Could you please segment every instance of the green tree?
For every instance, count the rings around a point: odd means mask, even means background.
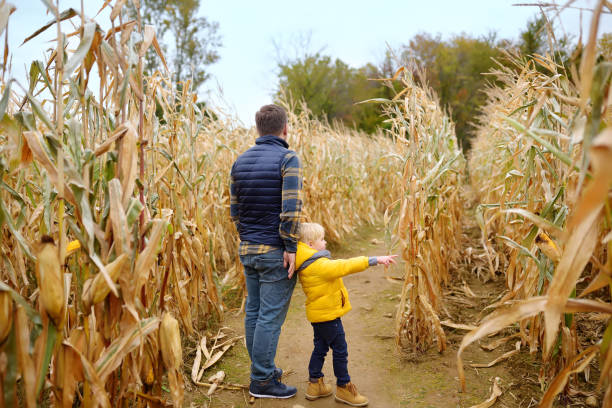
[[[525,30],[520,33],[518,46],[522,54],[527,56],[535,54],[544,54],[547,49],[546,19],[543,17],[534,17],[528,21]]]
[[[340,60],[332,61],[330,56],[323,56],[317,54],[307,55],[294,61],[279,65],[280,70],[279,77],[279,87],[278,96],[283,91],[298,99],[304,100],[313,114],[320,118],[325,117],[329,120],[340,119],[346,114],[346,106],[351,104],[349,85],[347,79],[351,74],[350,68]]]
[[[217,49],[222,45],[218,33],[218,23],[209,21],[206,17],[198,16],[200,5],[200,0],[141,0],[141,10],[143,23],[154,25],[159,42],[169,60],[174,79],[178,84],[192,79],[192,89],[196,89],[210,77],[205,67],[218,60],[219,56]],[[148,54],[145,69],[147,73],[160,68],[159,58],[150,50]],[[135,17],[135,11],[132,5],[129,11],[131,17]],[[168,42],[173,45],[170,56],[168,53],[169,47]]]
[[[425,33],[415,35],[410,42],[403,47],[403,59],[413,59],[424,68],[427,83],[435,90],[439,97],[442,105],[448,107],[456,126],[456,131],[459,142],[465,149],[469,149],[469,139],[474,129],[474,123],[479,109],[486,100],[484,92],[488,78],[482,74],[489,72],[496,64],[493,58],[499,58],[502,54],[494,33],[484,37],[473,38],[465,34],[458,35],[444,42],[439,35],[435,36]]]
[[[526,27],[520,34],[517,46],[522,55],[527,58],[532,58],[534,54],[544,55],[547,54],[552,55],[554,61],[559,65],[564,67],[568,77],[571,76],[570,64],[579,62],[580,52],[577,53],[572,61],[571,52],[572,42],[570,37],[566,35],[560,36],[556,33],[552,24],[544,16],[534,17],[528,21]],[[538,71],[551,74],[543,65],[536,64]],[[551,34],[555,37],[549,40]],[[553,50],[549,49],[552,44]]]
[[[373,99],[380,99],[391,100],[402,88],[399,82],[387,83],[389,82],[382,83],[379,79],[385,79],[392,78],[398,68],[398,64],[393,59],[388,51],[383,60],[377,65],[370,63],[357,69],[352,83],[353,91],[353,100],[356,102],[361,102]],[[388,125],[384,123],[384,117],[381,103],[360,103],[354,105],[352,118],[356,127],[369,133],[373,133],[380,128],[388,128]]]
[[[598,51],[602,58],[606,61],[612,61],[612,33],[608,32],[601,35],[600,39],[598,41]]]
[[[381,115],[380,106],[372,104],[357,104],[364,100],[388,96],[385,92],[385,88],[379,83],[368,79],[381,77],[378,68],[371,64],[356,69],[349,66],[340,59],[333,60],[330,56],[313,53],[292,60],[279,63],[279,88],[277,92],[277,98],[286,92],[296,99],[305,101],[312,114],[316,117],[330,121],[341,121],[348,125],[372,133],[378,128],[384,119]]]

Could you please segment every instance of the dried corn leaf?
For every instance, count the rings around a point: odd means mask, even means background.
[[[224,380],[226,375],[224,371],[219,371],[212,376],[208,378],[208,382],[212,384],[207,393],[208,396],[212,395],[217,388],[223,381]]]
[[[612,304],[590,299],[581,299],[571,298],[567,300],[564,312],[568,313],[585,312],[591,312],[604,313],[612,315]]]
[[[127,207],[135,187],[135,183],[137,175],[137,168],[138,158],[137,149],[138,135],[133,125],[129,122],[125,122],[118,127],[121,128],[125,128],[126,130],[121,140],[120,145],[118,161],[118,175],[122,185],[123,196],[122,201],[124,207]]]
[[[32,34],[24,39],[21,45],[25,44],[27,42],[41,33],[56,23],[56,19],[51,20]],[[59,22],[73,17],[79,14],[77,11],[71,8],[70,8],[59,14]]]
[[[63,344],[69,347],[80,357],[83,370],[84,376],[93,393],[96,397],[91,400],[93,408],[100,406],[104,408],[111,408],[111,404],[108,395],[105,391],[104,383],[100,378],[96,370],[92,364],[78,348],[73,345],[66,339]]]
[[[498,339],[486,344],[480,344],[481,348],[487,351],[491,351],[506,343],[509,340],[516,337],[520,337],[520,333],[516,333],[516,334],[502,338]]]
[[[110,15],[110,19],[111,21],[117,18],[121,13],[124,6],[127,1],[128,0],[117,0],[111,11]]]
[[[445,320],[440,322],[442,325],[453,328],[462,330],[466,330],[469,331],[477,329],[477,326],[455,323],[448,320]]]
[[[128,130],[126,126],[119,126],[108,139],[107,139],[95,149],[94,154],[96,157],[101,155],[109,151],[113,143],[120,139]]]
[[[30,330],[28,327],[28,321],[24,308],[17,304],[15,319],[16,340],[17,350],[17,356],[24,386],[25,400],[26,407],[31,408],[36,408],[36,379],[34,362],[30,354]]]
[[[558,226],[546,219],[542,217],[524,209],[514,208],[503,211],[506,213],[521,215],[523,217],[531,221],[538,227],[547,232],[553,235],[558,235],[563,231]]]
[[[582,109],[586,108],[587,101],[590,95],[593,76],[593,68],[595,64],[595,60],[597,53],[597,35],[601,14],[605,0],[599,0],[593,11],[589,33],[588,41],[581,61],[580,70],[580,83],[581,87],[580,98],[580,105]]]
[[[150,270],[154,264],[159,249],[159,243],[166,228],[166,222],[161,220],[154,220],[151,234],[146,247],[139,255],[134,268],[136,281],[135,292],[137,294],[148,278]]]
[[[486,364],[478,363],[474,364],[470,364],[471,367],[476,368],[489,368],[497,364],[498,363],[507,359],[513,355],[519,353],[520,349],[521,342],[519,341],[515,343],[515,349],[510,351],[503,354],[499,357]]]
[[[160,323],[159,318],[155,317],[141,320],[130,329],[125,331],[125,334],[113,341],[106,349],[98,359],[95,364],[96,372],[101,381],[105,382],[107,378],[122,362],[126,355],[138,347],[144,340],[146,336],[156,330]]]
[[[590,150],[590,157],[593,170],[593,178],[591,182],[584,191],[572,217],[568,222],[568,230],[574,229],[578,225],[582,223],[586,217],[592,213],[597,211],[604,201],[608,193],[612,180],[612,128],[605,128],[594,140]]]
[[[612,286],[612,278],[608,272],[604,270],[600,270],[600,271],[597,275],[589,284],[580,294],[579,297],[581,298],[599,289],[606,286]]]
[[[97,24],[92,21],[86,23],[83,27],[83,34],[80,42],[76,50],[71,56],[66,63],[64,67],[64,75],[71,75],[74,71],[81,63],[85,58],[88,53],[93,42],[94,37],[96,30]]]
[[[207,360],[211,358],[211,354],[209,350],[207,348],[207,340],[206,336],[203,336],[200,342],[200,346]]]
[[[108,184],[110,207],[110,216],[113,232],[113,236],[116,254],[120,255],[130,250],[129,242],[129,228],[124,208],[122,204],[122,195],[120,182],[117,178],[113,178]]]
[[[577,373],[583,371],[594,357],[599,349],[599,345],[595,345],[588,348],[573,358],[565,368],[556,376],[541,400],[539,406],[543,408],[548,408],[552,407],[555,398],[564,388],[571,374]]]
[[[462,289],[466,296],[475,298],[477,296],[471,289],[464,280],[462,283]]]
[[[497,376],[494,380],[494,384],[493,384],[491,396],[485,401],[479,404],[474,405],[469,408],[488,408],[492,406],[496,401],[499,396],[501,396],[502,392],[500,387],[500,383],[501,379]]]
[[[181,372],[176,369],[168,370],[168,381],[174,405],[175,408],[180,408],[183,406],[184,392],[184,385],[183,376]]]
[[[237,340],[237,339],[225,345],[221,348],[221,349],[213,354],[209,360],[208,358],[202,368],[202,372],[216,363],[223,355],[228,349],[234,345]]]
[[[144,57],[148,48],[149,48],[156,34],[155,33],[155,27],[152,25],[145,25],[144,27],[143,40],[140,46],[139,51],[139,55],[140,57]]]
[[[44,167],[47,172],[49,178],[54,185],[59,188],[60,181],[63,183],[63,179],[59,181],[59,175],[56,166],[48,155],[41,142],[42,136],[39,131],[27,131],[22,133],[29,147],[37,161]],[[64,197],[72,204],[76,206],[76,200],[70,189],[64,189]]]
[[[433,326],[433,330],[436,335],[436,338],[438,346],[438,350],[441,354],[446,348],[446,337],[443,329],[440,323],[439,317],[433,309],[430,303],[426,300],[424,296],[419,296],[419,300],[424,309],[429,316],[429,323]]]
[[[192,367],[191,376],[192,380],[194,383],[198,381],[198,378],[197,378],[199,370],[201,364],[202,354],[201,348],[197,344],[196,349],[196,356],[193,363]]]
[[[63,343],[60,348],[60,352],[57,358],[57,370],[54,374],[56,378],[56,383],[62,391],[61,393],[62,397],[61,402],[63,408],[71,408],[74,402],[75,392],[80,382],[84,380],[83,368],[78,354],[70,347]],[[72,329],[68,337],[67,341],[80,351],[85,350],[85,336],[82,329]]]
[[[545,312],[545,336],[544,347],[547,354],[551,351],[555,339],[558,333],[560,318],[568,298],[574,287],[577,280],[590,258],[597,243],[597,235],[599,227],[599,220],[600,206],[589,214],[571,233],[568,239],[561,258],[554,274],[553,280],[548,291],[548,300]]]
[[[457,355],[457,364],[462,391],[466,391],[465,376],[461,354],[466,347],[473,342],[491,333],[497,332],[509,325],[513,323],[534,315],[544,310],[547,301],[547,297],[535,297],[530,299],[518,302],[508,309],[501,312],[496,312],[486,318],[486,320],[476,329],[465,335],[460,345]]]

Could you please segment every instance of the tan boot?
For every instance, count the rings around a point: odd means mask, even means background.
[[[305,394],[305,398],[309,400],[313,400],[324,397],[330,396],[332,393],[332,387],[329,385],[324,383],[322,376],[314,383],[309,381],[307,389]]]
[[[335,400],[349,405],[354,406],[360,407],[368,405],[369,401],[366,397],[360,394],[353,383],[349,383],[344,386],[337,386],[337,390],[335,396]]]

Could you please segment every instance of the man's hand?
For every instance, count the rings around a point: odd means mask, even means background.
[[[283,254],[284,263],[284,267],[289,269],[288,270],[288,278],[291,279],[295,271],[295,262],[296,254],[294,253],[290,253],[285,251]]]
[[[377,262],[378,264],[382,264],[387,266],[391,264],[395,264],[397,262],[393,259],[399,255],[390,255],[388,256],[378,256],[377,258]]]

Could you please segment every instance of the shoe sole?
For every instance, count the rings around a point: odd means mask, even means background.
[[[327,394],[323,395],[313,396],[306,394],[305,393],[305,398],[308,400],[315,400],[319,398],[327,397],[333,394],[333,391],[332,391]]]
[[[294,397],[297,394],[288,395],[290,396],[280,396],[268,395],[256,394],[249,391],[250,396],[257,398],[261,398],[278,399],[286,399]]]
[[[360,407],[367,406],[369,403],[369,401],[364,403],[358,404],[352,403],[344,400],[336,396],[334,396],[336,401],[344,403],[351,406]]]

